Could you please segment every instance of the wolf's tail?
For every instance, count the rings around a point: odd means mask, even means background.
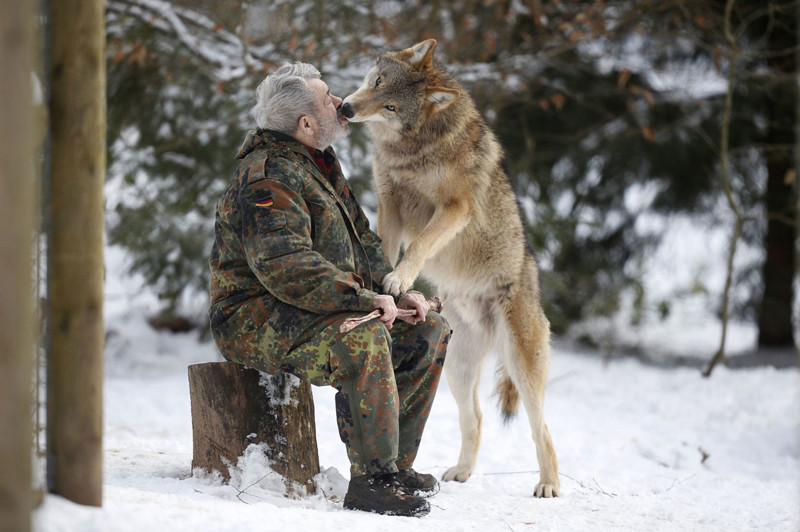
[[[502,417],[504,423],[509,422],[517,413],[519,402],[519,393],[516,387],[508,375],[500,375],[497,386],[497,392],[500,404]]]

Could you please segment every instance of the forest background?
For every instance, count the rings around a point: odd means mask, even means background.
[[[742,322],[751,327],[753,350],[796,346],[798,191],[798,1],[563,1],[559,0],[365,1],[111,0],[107,2],[108,142],[107,222],[109,242],[130,251],[128,267],[158,292],[163,308],[150,324],[175,330],[206,330],[207,259],[212,240],[214,206],[235,168],[234,154],[247,129],[256,127],[250,115],[256,85],[279,64],[298,60],[315,64],[336,95],[344,96],[354,90],[379,51],[403,48],[430,37],[438,40],[436,56],[466,86],[508,153],[509,178],[519,200],[529,243],[540,264],[546,310],[555,332],[607,350],[637,348],[637,330],[648,330],[672,319],[691,322],[697,312]],[[378,203],[371,187],[370,142],[365,130],[354,125],[350,136],[336,146],[351,184],[370,216]],[[697,345],[677,340],[662,350],[674,356],[699,355]],[[700,250],[689,234],[704,234]],[[717,342],[723,353],[725,328]]]

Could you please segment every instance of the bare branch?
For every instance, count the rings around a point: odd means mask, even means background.
[[[720,149],[719,153],[721,169],[721,175],[728,204],[736,218],[733,232],[731,236],[727,261],[727,273],[722,296],[722,330],[719,348],[706,369],[703,373],[703,377],[709,377],[717,363],[725,358],[725,347],[729,317],[730,297],[730,290],[733,280],[734,260],[739,240],[741,236],[745,219],[731,188],[729,160],[729,140],[735,70],[738,48],[736,42],[736,38],[730,29],[730,18],[735,0],[727,0],[725,8],[725,35],[730,47],[728,82],[723,114],[723,120],[720,135]]]

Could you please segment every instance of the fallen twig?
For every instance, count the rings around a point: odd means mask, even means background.
[[[671,486],[664,491],[668,492],[676,486],[681,484],[686,481],[690,480],[695,477],[698,473],[695,473],[690,476],[682,479],[673,479],[673,482]]]

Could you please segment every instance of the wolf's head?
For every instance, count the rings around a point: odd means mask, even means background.
[[[372,68],[368,71],[360,88],[345,98],[341,112],[350,122],[370,122],[379,123],[398,133],[407,134],[418,130],[421,125],[432,116],[450,106],[460,96],[460,89],[442,85],[451,78],[433,64],[433,52],[437,42],[431,38],[404,50],[385,53],[379,56]]]

